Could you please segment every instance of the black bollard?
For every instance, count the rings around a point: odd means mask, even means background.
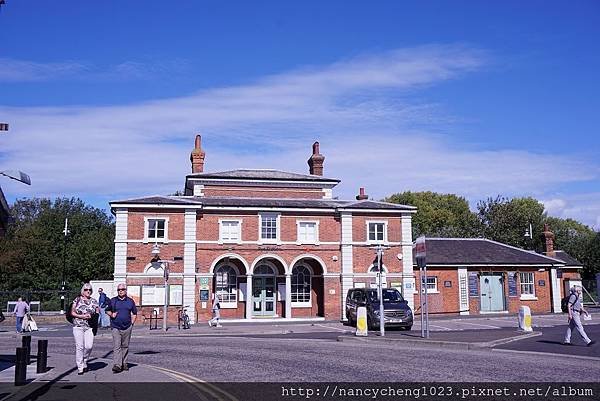
[[[47,354],[48,340],[38,340],[37,359],[37,372],[38,374],[47,372]]]
[[[26,384],[26,377],[27,369],[26,358],[27,348],[23,347],[18,347],[20,348],[16,348],[15,374],[15,378],[14,385],[17,386],[21,386]]]
[[[22,339],[22,347],[27,349],[26,358],[26,363],[28,366],[31,362],[31,336],[23,336]]]

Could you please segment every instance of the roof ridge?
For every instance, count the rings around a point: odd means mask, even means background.
[[[555,261],[560,263],[561,264],[565,264],[565,262],[561,260],[544,255],[537,252],[533,250],[526,250],[512,245],[506,244],[500,242],[485,238],[485,242],[486,241],[500,245],[509,248],[519,251],[526,252],[537,256]]]

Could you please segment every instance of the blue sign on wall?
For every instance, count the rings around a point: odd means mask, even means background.
[[[472,297],[477,297],[479,296],[478,283],[478,274],[475,272],[470,272],[469,275],[469,296]]]
[[[511,296],[517,296],[517,283],[516,276],[515,272],[508,272],[508,295]]]

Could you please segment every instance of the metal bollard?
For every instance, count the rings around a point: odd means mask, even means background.
[[[15,374],[15,378],[14,385],[17,386],[21,386],[26,384],[26,379],[27,367],[26,360],[27,348],[23,347],[18,347],[20,348],[16,348]]]
[[[47,372],[47,354],[48,340],[38,340],[37,357],[37,372],[38,374]]]
[[[28,366],[31,362],[31,336],[23,336],[22,339],[22,347],[27,349],[26,358],[26,363]]]

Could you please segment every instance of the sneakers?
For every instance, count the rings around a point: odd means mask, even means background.
[[[124,364],[122,367],[123,372],[124,371],[128,371],[129,369],[128,364]]]
[[[588,347],[591,346],[597,342],[593,340],[588,343],[587,344]]]
[[[563,342],[562,345],[570,346],[573,345],[569,342]]]
[[[208,326],[211,327],[212,327],[212,325],[211,321],[208,321]]]
[[[218,324],[215,326],[218,328],[222,327],[222,325]]]
[[[84,373],[84,371],[78,371],[77,375],[78,374],[79,375],[83,375]]]
[[[83,373],[85,373],[89,371],[89,369],[87,366],[83,368]]]
[[[122,372],[122,368],[120,366],[114,365],[112,369],[112,372],[116,374],[117,373],[118,373]]]

